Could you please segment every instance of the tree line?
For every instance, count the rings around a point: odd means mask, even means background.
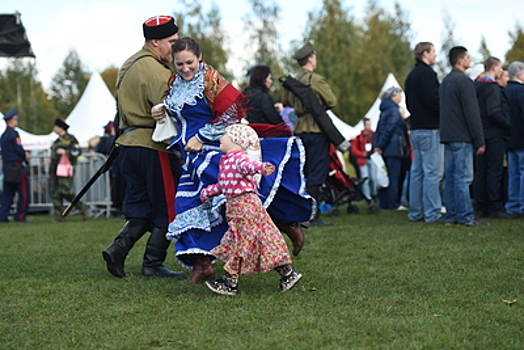
[[[243,32],[247,33],[248,45],[242,48],[236,47],[228,49],[228,36],[223,27],[220,12],[215,3],[208,12],[204,12],[201,1],[180,0],[182,11],[173,13],[179,27],[180,35],[193,37],[200,43],[206,61],[221,72],[242,90],[246,85],[246,78],[236,76],[227,69],[231,50],[243,52],[242,66],[244,71],[257,64],[263,64],[271,67],[275,83],[271,92],[276,102],[282,97],[282,89],[277,77],[297,73],[299,69],[295,61],[291,59],[292,54],[307,41],[314,41],[318,64],[317,72],[325,77],[338,97],[338,104],[333,112],[350,125],[356,124],[365,114],[374,101],[388,74],[393,73],[401,86],[414,64],[412,49],[414,33],[404,11],[398,3],[391,13],[379,4],[379,0],[368,0],[364,18],[356,20],[350,9],[344,7],[340,0],[323,0],[320,8],[309,12],[305,30],[300,38],[292,40],[288,52],[281,47],[279,25],[284,20],[280,16],[281,11],[276,1],[249,0],[252,11],[243,18],[244,25]],[[34,59],[10,59],[6,68],[0,72],[0,110],[5,112],[17,107],[21,116],[20,128],[35,134],[48,133],[55,117],[67,117],[78,101],[90,77],[75,49],[71,50],[53,79],[49,91],[44,90],[41,83],[36,79],[37,71]],[[448,14],[444,13],[441,51],[436,69],[442,77],[449,70],[446,54],[451,47],[458,44],[453,37],[454,23]],[[518,23],[514,32],[508,33],[512,45],[505,57],[506,61],[524,60],[524,31]],[[113,94],[118,68],[110,66],[100,74]],[[484,38],[479,45],[478,58],[482,60],[491,55]]]

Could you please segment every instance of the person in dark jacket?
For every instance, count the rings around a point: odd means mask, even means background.
[[[9,213],[15,193],[18,193],[17,211],[15,215],[15,221],[23,222],[28,221],[26,217],[29,200],[29,187],[27,169],[26,165],[29,161],[26,153],[21,143],[20,137],[18,133],[15,129],[18,125],[17,109],[13,109],[4,116],[3,118],[6,123],[6,127],[5,131],[0,138],[0,144],[4,175],[2,195],[0,201],[0,222],[8,222]],[[8,168],[18,170],[19,174],[15,174],[16,179],[7,179],[6,173]]]
[[[508,200],[506,204],[506,213],[517,216],[524,216],[524,125],[524,62],[515,61],[511,63],[508,69],[510,80],[505,90],[509,102],[510,110],[511,135],[508,147]]]
[[[115,217],[123,217],[122,210],[126,184],[121,171],[120,170],[118,161],[114,161],[109,170],[110,176],[111,199],[113,206],[116,210]],[[116,134],[115,126],[113,121],[109,121],[104,127],[104,134],[95,148],[94,151],[109,156],[114,145]]]
[[[400,112],[399,105],[402,98],[402,90],[397,87],[391,87],[383,93],[381,97],[382,101],[380,107],[381,114],[373,140],[374,151],[382,155],[388,169],[389,187],[380,189],[378,195],[381,210],[382,209],[398,209],[400,206],[400,190],[402,174],[402,162],[409,154],[407,141],[407,125]]]
[[[64,119],[56,118],[54,125],[53,130],[58,136],[51,146],[50,153],[50,161],[48,174],[52,185],[52,200],[55,216],[54,222],[62,222],[66,219],[61,214],[63,210],[63,199],[72,202],[75,197],[73,190],[74,176],[74,168],[81,153],[79,143],[75,136],[68,132],[69,126]],[[89,216],[89,210],[84,202],[78,201],[75,206],[78,211],[82,213],[83,219],[86,220]],[[67,171],[60,171],[64,169]]]
[[[274,101],[269,93],[269,90],[272,84],[271,68],[264,65],[258,65],[253,68],[251,73],[249,86],[242,92],[248,98],[249,107],[247,110],[247,120],[251,123],[275,124],[284,123],[279,113],[275,107]]]
[[[440,136],[445,149],[445,179],[444,200],[447,211],[446,223],[456,223],[467,226],[476,226],[486,224],[475,219],[470,195],[469,187],[473,180],[473,156],[475,151],[477,155],[483,154],[485,150],[484,136],[474,82],[464,73],[471,66],[471,59],[466,48],[457,45],[449,51],[449,60],[452,70],[443,80],[439,90],[440,98]]]
[[[475,188],[474,195],[477,215],[481,217],[506,218],[510,216],[504,212],[504,205],[501,195],[501,188],[503,180],[503,164],[507,141],[510,135],[509,104],[504,90],[497,82],[496,78],[502,75],[503,71],[500,59],[490,56],[484,63],[484,74],[477,78],[475,84],[483,128],[486,147],[485,153],[476,156]]]
[[[414,68],[409,74],[405,82],[406,105],[410,113],[410,139],[414,154],[410,173],[409,206],[408,220],[413,221],[423,220],[428,223],[444,221],[441,213],[442,207],[441,184],[444,173],[444,148],[440,141],[439,122],[440,118],[439,109],[439,83],[436,72],[430,67],[436,62],[436,54],[434,44],[427,42],[421,42],[416,45],[414,52],[416,63]]]

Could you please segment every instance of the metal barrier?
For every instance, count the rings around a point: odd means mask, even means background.
[[[52,189],[47,174],[50,162],[50,158],[47,149],[46,151],[32,152],[31,155],[28,175],[30,194],[29,212],[47,212],[52,213],[53,209],[52,200]],[[99,217],[104,215],[108,218],[111,214],[112,206],[111,197],[110,178],[109,171],[101,175],[97,180],[81,199],[89,208],[93,217]],[[104,163],[107,157],[99,153],[85,153],[78,158],[75,167],[75,171],[73,189],[73,193],[78,193],[89,180]],[[15,204],[17,199],[16,198],[11,210],[14,213]],[[63,203],[66,205],[70,203]]]

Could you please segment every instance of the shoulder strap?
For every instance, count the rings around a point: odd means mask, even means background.
[[[311,87],[313,72],[304,71],[298,78],[297,76],[297,80],[301,81],[302,77],[304,77],[305,74],[310,73],[310,74],[307,86]]]
[[[127,73],[136,62],[141,59],[147,57],[152,57],[154,56],[145,54],[138,57],[131,63],[122,76],[122,77],[118,83],[117,90],[120,86],[120,85],[124,79],[124,78]]]

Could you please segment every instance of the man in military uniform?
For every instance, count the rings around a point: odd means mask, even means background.
[[[64,119],[56,118],[53,130],[59,137],[54,142],[51,147],[49,174],[51,180],[52,192],[52,200],[55,216],[54,222],[61,222],[66,219],[61,214],[63,210],[63,200],[65,199],[70,202],[74,199],[75,195],[72,190],[73,185],[74,167],[78,157],[81,153],[76,137],[67,132],[69,126]],[[78,211],[81,212],[84,220],[88,218],[89,214],[88,210],[83,202],[79,201],[75,206]],[[66,173],[62,173],[59,169],[59,163],[70,170]]]
[[[302,141],[306,150],[305,176],[307,183],[307,192],[319,202],[321,193],[321,187],[327,179],[329,168],[329,158],[330,141],[328,137],[322,132],[314,118],[304,107],[297,96],[290,94],[290,105],[295,108],[295,113],[298,117],[295,127],[294,132]],[[297,61],[302,70],[295,79],[311,87],[320,104],[324,106],[326,110],[334,108],[336,105],[337,99],[324,77],[320,76],[314,72],[317,67],[317,54],[310,42],[308,42],[291,57]],[[331,225],[321,220],[318,211],[316,217],[310,221],[310,225],[316,226],[327,225]]]
[[[118,158],[120,169],[126,182],[126,189],[122,211],[127,221],[112,244],[102,252],[108,271],[116,277],[122,278],[127,276],[124,270],[124,262],[129,252],[137,241],[147,232],[151,232],[143,259],[142,276],[174,277],[182,273],[169,270],[163,265],[170,242],[165,237],[168,225],[174,218],[176,187],[181,171],[180,159],[173,153],[166,151],[166,144],[152,141],[152,136],[156,122],[151,115],[152,107],[164,101],[167,95],[168,83],[171,72],[168,64],[171,62],[171,46],[178,38],[178,29],[172,16],[154,16],[143,22],[143,31],[145,42],[143,48],[128,59],[120,69],[116,82],[120,120],[119,128],[123,133],[116,141],[120,150]]]
[[[10,209],[15,193],[18,193],[17,210],[15,217],[15,221],[23,222],[28,221],[26,217],[29,200],[29,191],[27,169],[26,165],[29,161],[27,155],[21,143],[19,134],[15,129],[18,125],[17,109],[13,109],[2,117],[6,123],[6,128],[0,139],[0,144],[3,166],[4,175],[2,196],[0,200],[0,222],[9,222],[8,218]],[[15,171],[13,179],[6,173],[9,171]]]

